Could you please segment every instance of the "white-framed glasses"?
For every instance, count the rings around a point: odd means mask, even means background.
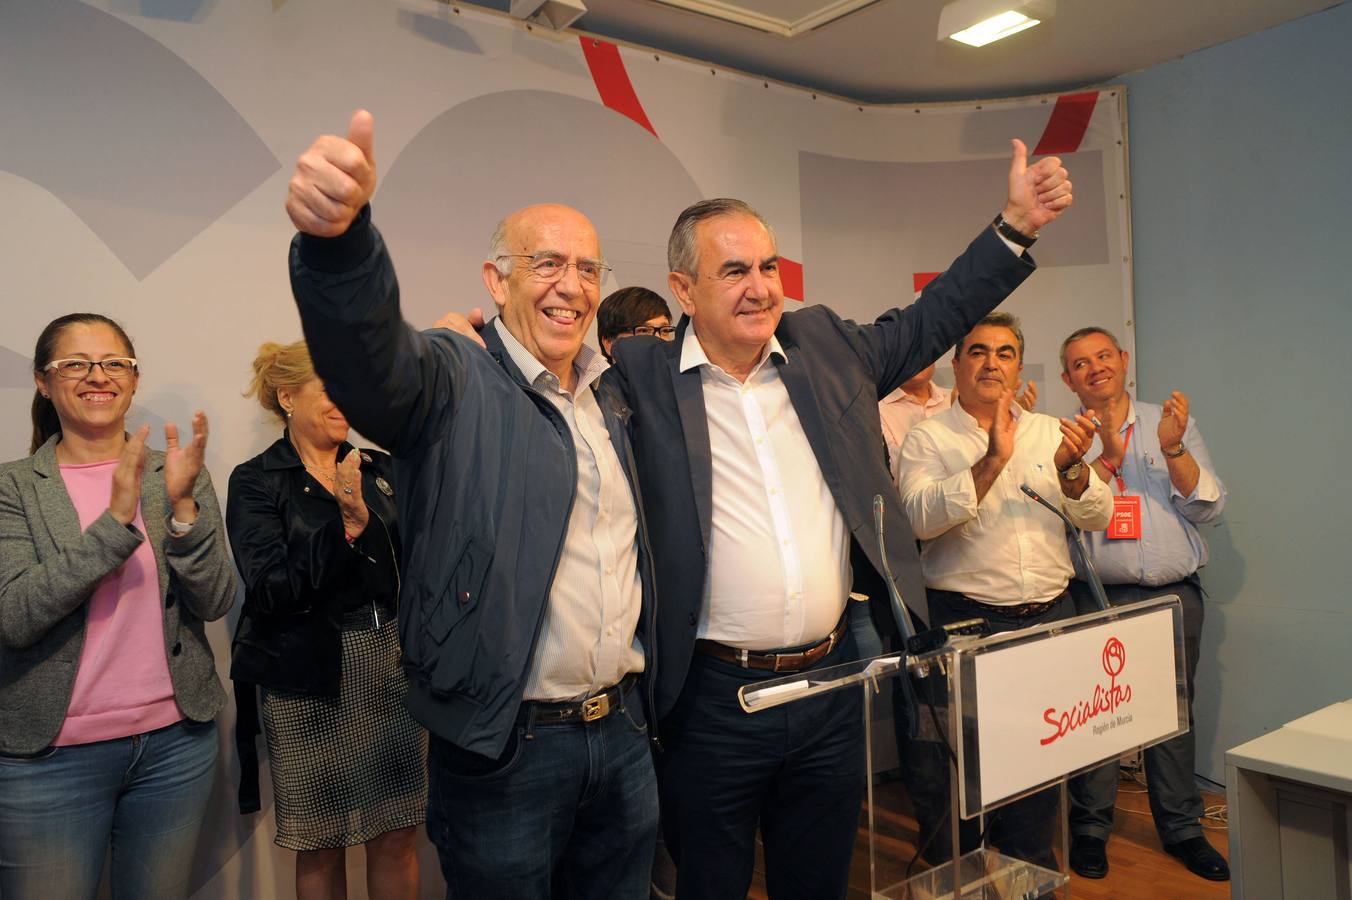
[[[135,358],[123,357],[115,357],[101,360],[92,360],[81,358],[73,358],[53,360],[44,367],[44,371],[55,371],[60,377],[75,380],[84,379],[90,375],[94,367],[98,366],[106,377],[116,381],[137,373],[138,362]]]

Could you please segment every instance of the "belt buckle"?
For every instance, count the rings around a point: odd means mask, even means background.
[[[582,704],[582,722],[589,722],[595,721],[605,717],[610,712],[610,702],[607,694],[603,693],[584,700]]]

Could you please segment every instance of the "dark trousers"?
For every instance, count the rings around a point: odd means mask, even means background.
[[[946,680],[937,673],[916,681],[921,716],[919,736],[902,744],[902,774],[915,810],[924,858],[934,866],[952,858],[950,811],[950,775],[950,753],[942,738],[951,746],[953,738],[949,734]],[[1053,787],[997,808],[986,816],[986,842],[1005,854],[1052,869],[1060,868],[1052,852],[1059,792]],[[973,602],[959,593],[930,589],[927,594],[931,628],[977,617],[987,622],[994,634],[1071,618],[1075,609],[1068,593],[1044,613],[1019,619],[1003,615],[998,609]],[[981,842],[980,817],[960,822],[961,854],[977,848]],[[934,717],[926,706],[934,705]]]
[[[598,722],[534,725],[528,718],[518,726],[503,756],[496,760],[486,759],[433,736],[429,744],[429,787],[428,834],[437,849],[449,897],[479,900],[647,900],[657,825],[657,795],[644,715],[637,691],[631,688],[620,707]]]
[[[1199,578],[1194,575],[1185,580],[1153,588],[1130,585],[1105,585],[1110,605],[1119,605],[1176,593],[1182,602],[1185,664],[1187,669],[1189,731],[1144,750],[1144,756],[1149,801],[1154,822],[1163,843],[1176,843],[1203,834],[1199,820],[1205,809],[1195,778],[1195,740],[1192,709],[1204,614]],[[1093,836],[1107,841],[1113,829],[1113,814],[1119,779],[1119,763],[1114,761],[1069,781],[1071,803],[1070,822],[1072,834]],[[1080,612],[1092,612],[1095,608],[1087,585],[1073,581],[1071,589]]]
[[[762,834],[768,895],[773,900],[829,900],[845,896],[864,788],[864,756],[861,693],[851,688],[749,714],[738,705],[738,688],[784,675],[753,670],[695,653],[678,703],[661,725],[665,749],[657,759],[665,838],[677,865],[677,896],[682,900],[745,899],[753,873],[757,824]],[[847,636],[815,669],[839,664],[855,659],[854,641]]]

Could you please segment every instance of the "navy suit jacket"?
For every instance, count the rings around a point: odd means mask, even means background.
[[[894,619],[886,599],[873,516],[873,498],[880,493],[887,500],[885,524],[889,562],[908,607],[925,610],[924,585],[912,531],[891,482],[878,408],[878,400],[953,347],[975,324],[1009,295],[1036,268],[1029,256],[1014,253],[987,227],[943,275],[932,282],[912,306],[889,310],[871,324],[859,325],[820,305],[784,313],[776,333],[786,355],[778,370],[824,477],[852,535],[852,560],[856,582],[866,582],[871,599],[882,604],[886,620]],[[605,376],[621,380],[632,408],[630,425],[640,478],[640,496],[648,521],[656,584],[656,652],[651,654],[648,677],[654,681],[658,719],[668,714],[679,696],[692,657],[706,579],[712,508],[711,452],[700,370],[679,372],[680,349],[690,322],[683,319],[674,343],[641,336],[616,342],[611,350],[617,365]]]

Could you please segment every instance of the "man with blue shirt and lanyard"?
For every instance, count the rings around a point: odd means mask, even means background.
[[[1062,380],[1076,393],[1083,407],[1096,409],[1104,425],[1086,457],[1114,493],[1114,518],[1107,531],[1084,535],[1112,605],[1174,594],[1182,600],[1190,726],[1204,610],[1198,569],[1208,561],[1208,549],[1198,527],[1218,520],[1227,498],[1183,393],[1174,390],[1163,406],[1132,399],[1125,391],[1129,355],[1106,329],[1089,326],[1075,331],[1061,344]],[[1195,740],[1191,730],[1144,751],[1150,808],[1165,850],[1180,859],[1195,875],[1212,880],[1228,880],[1228,863],[1205,839],[1199,820],[1205,810],[1195,779]],[[1071,780],[1072,869],[1084,877],[1103,878],[1107,872],[1106,841],[1111,832],[1119,766],[1114,762]],[[1081,613],[1093,609],[1092,599],[1076,596]]]

